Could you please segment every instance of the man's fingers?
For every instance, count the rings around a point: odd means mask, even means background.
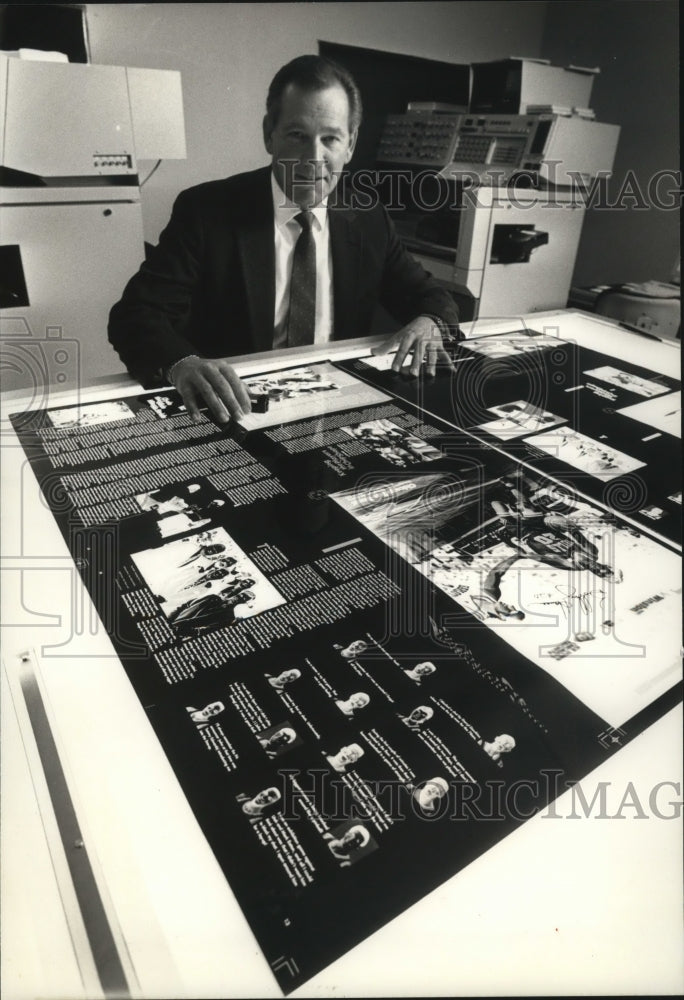
[[[230,414],[214,391],[210,383],[196,370],[183,375],[178,381],[177,388],[181,395],[186,406],[188,413],[195,423],[201,419],[199,406],[201,402],[208,406],[214,417],[221,423],[227,422]]]
[[[244,415],[241,407],[237,400],[232,387],[221,369],[215,368],[206,373],[206,379],[215,396],[219,401],[226,415],[219,418],[219,412],[214,407],[206,396],[204,396],[217,419],[224,423],[231,418],[238,419]]]
[[[377,345],[371,349],[371,354],[375,356],[385,354],[389,352],[394,347],[396,339],[395,335],[392,335],[378,345]]]
[[[182,385],[179,385],[178,390],[180,392],[188,414],[194,422],[198,422],[201,418],[197,397],[191,385],[183,383]]]
[[[419,377],[423,361],[425,361],[425,368],[427,376],[435,376],[438,363],[446,366],[454,372],[455,368],[452,358],[444,348],[440,338],[439,343],[435,343],[432,338],[413,335],[400,340],[391,368],[398,373],[403,367],[409,354],[411,354],[411,361],[409,369],[410,374],[415,377]]]
[[[232,410],[227,400],[223,401],[224,394],[220,389],[221,395],[217,393],[211,383],[206,379],[202,379],[200,387],[200,392],[212,415],[217,422],[221,424],[226,423],[230,420],[231,415],[237,416],[242,414],[235,413],[236,405],[234,399]]]
[[[247,390],[232,367],[224,361],[191,357],[182,361],[175,377],[175,384],[182,397],[191,418],[196,421],[200,419],[199,405],[204,404],[208,407],[213,419],[219,423],[227,423],[231,418],[238,419],[251,411],[251,404]]]
[[[436,374],[436,366],[439,355],[439,351],[434,347],[428,347],[426,361],[426,370],[428,377],[434,377]]]
[[[233,395],[243,414],[250,413],[252,408],[250,396],[246,387],[235,371],[231,366],[226,364],[224,369],[225,375],[230,385]]]
[[[424,355],[425,347],[423,339],[418,339],[413,344],[411,348],[412,352],[412,359],[410,367],[410,374],[415,377],[419,377]]]
[[[439,362],[447,367],[452,371],[456,371],[456,367],[450,354],[443,347],[436,352]]]
[[[412,348],[413,338],[409,336],[408,338],[404,338],[400,341],[391,367],[393,371],[399,372],[403,365],[409,352]]]

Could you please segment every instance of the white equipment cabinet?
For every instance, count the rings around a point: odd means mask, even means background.
[[[97,377],[119,373],[124,369],[106,342],[107,313],[143,259],[144,248],[138,167],[140,159],[185,158],[185,142],[180,74],[175,71],[33,61],[0,56],[0,250],[3,254],[2,301],[0,305],[0,360],[4,389],[26,388],[36,390],[53,383],[76,387]]]

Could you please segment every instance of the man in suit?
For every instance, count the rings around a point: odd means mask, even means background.
[[[393,367],[397,371],[410,354],[412,374],[418,374],[423,360],[430,374],[438,362],[450,363],[441,337],[458,334],[458,314],[452,298],[403,249],[384,208],[367,197],[350,207],[330,197],[354,151],[361,114],[360,94],[347,70],[317,56],[301,56],[280,69],[270,85],[262,133],[272,166],[195,187],[181,193],[159,242],[110,313],[109,338],[133,376],[147,386],[174,383],[193,417],[203,400],[219,423],[251,411],[248,393],[226,358],[251,352],[365,335],[369,332],[374,309],[379,302],[404,326],[379,349],[398,348]]]

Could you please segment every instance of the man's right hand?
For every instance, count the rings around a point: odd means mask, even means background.
[[[207,359],[196,357],[187,357],[173,366],[172,377],[173,383],[181,395],[187,410],[192,419],[196,421],[200,418],[199,406],[203,404],[207,405],[214,420],[220,424],[226,423],[232,418],[236,420],[251,412],[251,404],[247,390],[231,365],[224,359]]]

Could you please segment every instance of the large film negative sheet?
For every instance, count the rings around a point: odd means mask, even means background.
[[[281,987],[287,993],[479,856],[645,728],[678,700],[680,579],[678,554],[609,512],[473,437],[325,362],[251,377],[251,392],[264,401],[239,435],[190,419],[171,390],[15,416],[14,424],[53,513],[152,726]]]
[[[340,363],[342,367],[381,389],[426,409],[518,459],[585,494],[676,543],[681,544],[681,383],[675,379],[601,354],[555,336],[526,329],[512,334],[492,335],[461,342],[453,346],[453,374],[442,368],[436,379],[412,378],[391,371],[393,355],[371,356]]]

